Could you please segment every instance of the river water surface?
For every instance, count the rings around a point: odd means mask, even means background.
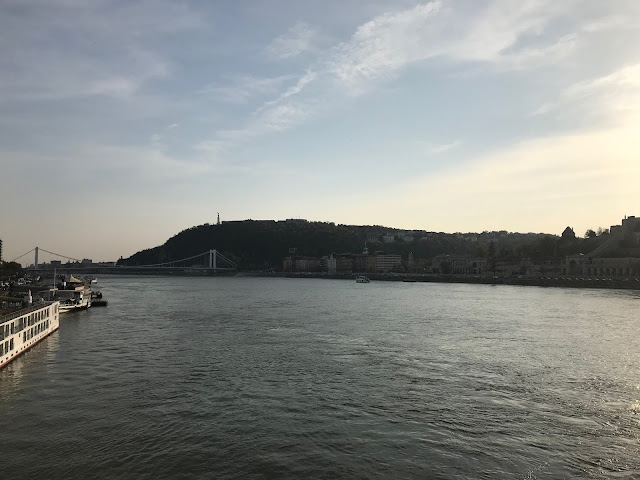
[[[60,330],[0,371],[0,478],[84,479],[89,478],[328,478],[640,478],[640,292],[425,283],[379,282],[361,285],[351,281],[311,279],[124,277],[101,277],[99,286],[110,306],[62,316]]]

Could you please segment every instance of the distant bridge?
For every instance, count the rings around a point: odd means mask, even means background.
[[[187,273],[207,273],[226,272],[238,270],[237,264],[214,249],[186,258],[153,264],[117,265],[87,263],[75,258],[55,253],[39,247],[35,247],[12,261],[17,261],[34,252],[34,263],[26,269],[30,271],[47,272],[56,269],[61,272],[78,271],[101,271],[107,273],[114,273],[128,271],[132,273],[139,271],[150,272],[154,271],[172,273],[182,272]],[[66,259],[68,263],[53,264],[49,263],[39,264],[39,257],[40,251],[59,258]]]

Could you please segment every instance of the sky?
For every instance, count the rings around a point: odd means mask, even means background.
[[[185,228],[221,220],[302,218],[315,221],[449,232],[501,230],[560,234],[568,224],[581,236],[589,228],[618,224],[625,215],[640,215],[640,3],[636,0],[448,0],[425,2],[402,0],[245,0],[241,1],[95,0],[3,0],[0,4],[0,232],[7,262],[36,246],[71,257],[108,261],[159,245]]]

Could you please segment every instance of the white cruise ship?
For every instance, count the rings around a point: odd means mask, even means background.
[[[22,353],[59,328],[59,317],[60,309],[58,301],[41,303],[4,315],[0,317],[0,368],[8,363]]]

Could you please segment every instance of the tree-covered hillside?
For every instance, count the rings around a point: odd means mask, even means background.
[[[523,257],[540,258],[579,252],[584,248],[593,249],[601,241],[601,237],[565,241],[554,235],[528,233],[486,232],[475,234],[454,234],[419,231],[404,231],[378,226],[354,226],[320,222],[292,221],[260,221],[246,220],[215,225],[205,224],[185,230],[171,238],[163,245],[138,252],[129,258],[120,260],[118,264],[131,265],[147,265],[177,260],[199,254],[211,249],[216,249],[245,269],[281,268],[283,258],[289,255],[290,249],[294,249],[297,256],[321,257],[333,253],[361,253],[366,244],[370,252],[381,251],[400,254],[405,257],[412,251],[415,258],[430,258],[441,254],[464,255],[487,257],[490,243],[497,257],[512,260]],[[382,234],[387,236],[385,243]],[[379,241],[372,240],[377,236]]]

